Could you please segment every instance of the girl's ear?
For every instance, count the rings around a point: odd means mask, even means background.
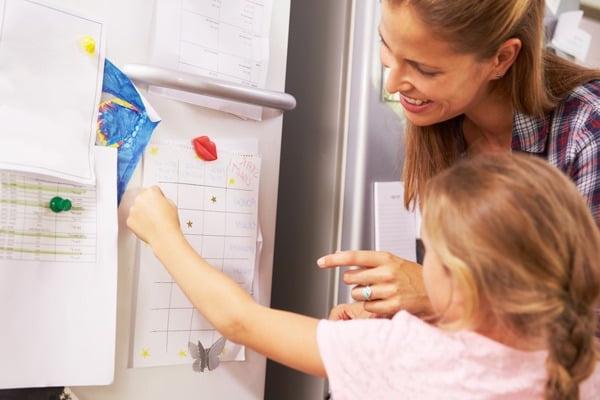
[[[502,44],[494,57],[493,62],[492,75],[489,79],[498,79],[506,74],[509,69],[515,62],[520,52],[522,45],[521,40],[517,38],[512,38],[507,40]]]

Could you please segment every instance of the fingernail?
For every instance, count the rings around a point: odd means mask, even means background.
[[[317,260],[317,262],[318,266],[323,267],[325,264],[325,257],[322,257]]]

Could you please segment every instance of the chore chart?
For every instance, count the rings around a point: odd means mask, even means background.
[[[50,262],[63,263],[96,263],[96,188],[57,182],[20,173],[1,171],[0,179],[0,261],[22,261],[42,263]],[[49,200],[56,196],[61,196],[71,200],[73,206],[69,212],[53,213],[48,206]]]
[[[218,160],[209,162],[202,161],[196,155],[191,145],[180,143],[157,143],[149,145],[144,157],[143,186],[149,186],[157,184],[166,196],[177,205],[181,228],[192,247],[215,268],[227,274],[250,293],[256,269],[258,195],[260,171],[260,157],[253,155],[242,155],[220,152]],[[209,348],[221,336],[211,325],[191,304],[148,246],[140,243],[136,319],[132,359],[133,367],[185,364],[192,363],[193,359],[188,352],[188,343],[200,340],[205,348]],[[220,357],[222,361],[244,360],[244,348],[229,341]]]

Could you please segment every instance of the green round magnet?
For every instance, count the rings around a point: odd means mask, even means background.
[[[53,212],[58,213],[62,211],[62,204],[63,200],[61,197],[57,196],[51,199],[49,203],[49,207]]]
[[[72,207],[72,202],[68,199],[64,199],[60,196],[56,196],[50,200],[49,207],[53,212],[58,213],[65,211],[69,211]]]
[[[61,203],[62,212],[63,211],[69,211],[72,207],[72,202],[68,199],[63,199]]]

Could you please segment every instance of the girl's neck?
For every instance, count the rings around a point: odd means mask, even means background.
[[[481,328],[474,330],[479,334],[487,337],[495,341],[517,350],[529,352],[545,350],[547,349],[547,347],[545,338],[528,338],[518,334],[510,330],[496,326],[494,327]]]
[[[470,153],[477,153],[495,151],[510,151],[512,140],[513,107],[509,98],[492,92],[486,95],[473,107],[465,113],[465,118],[463,124],[463,133],[467,148]]]

